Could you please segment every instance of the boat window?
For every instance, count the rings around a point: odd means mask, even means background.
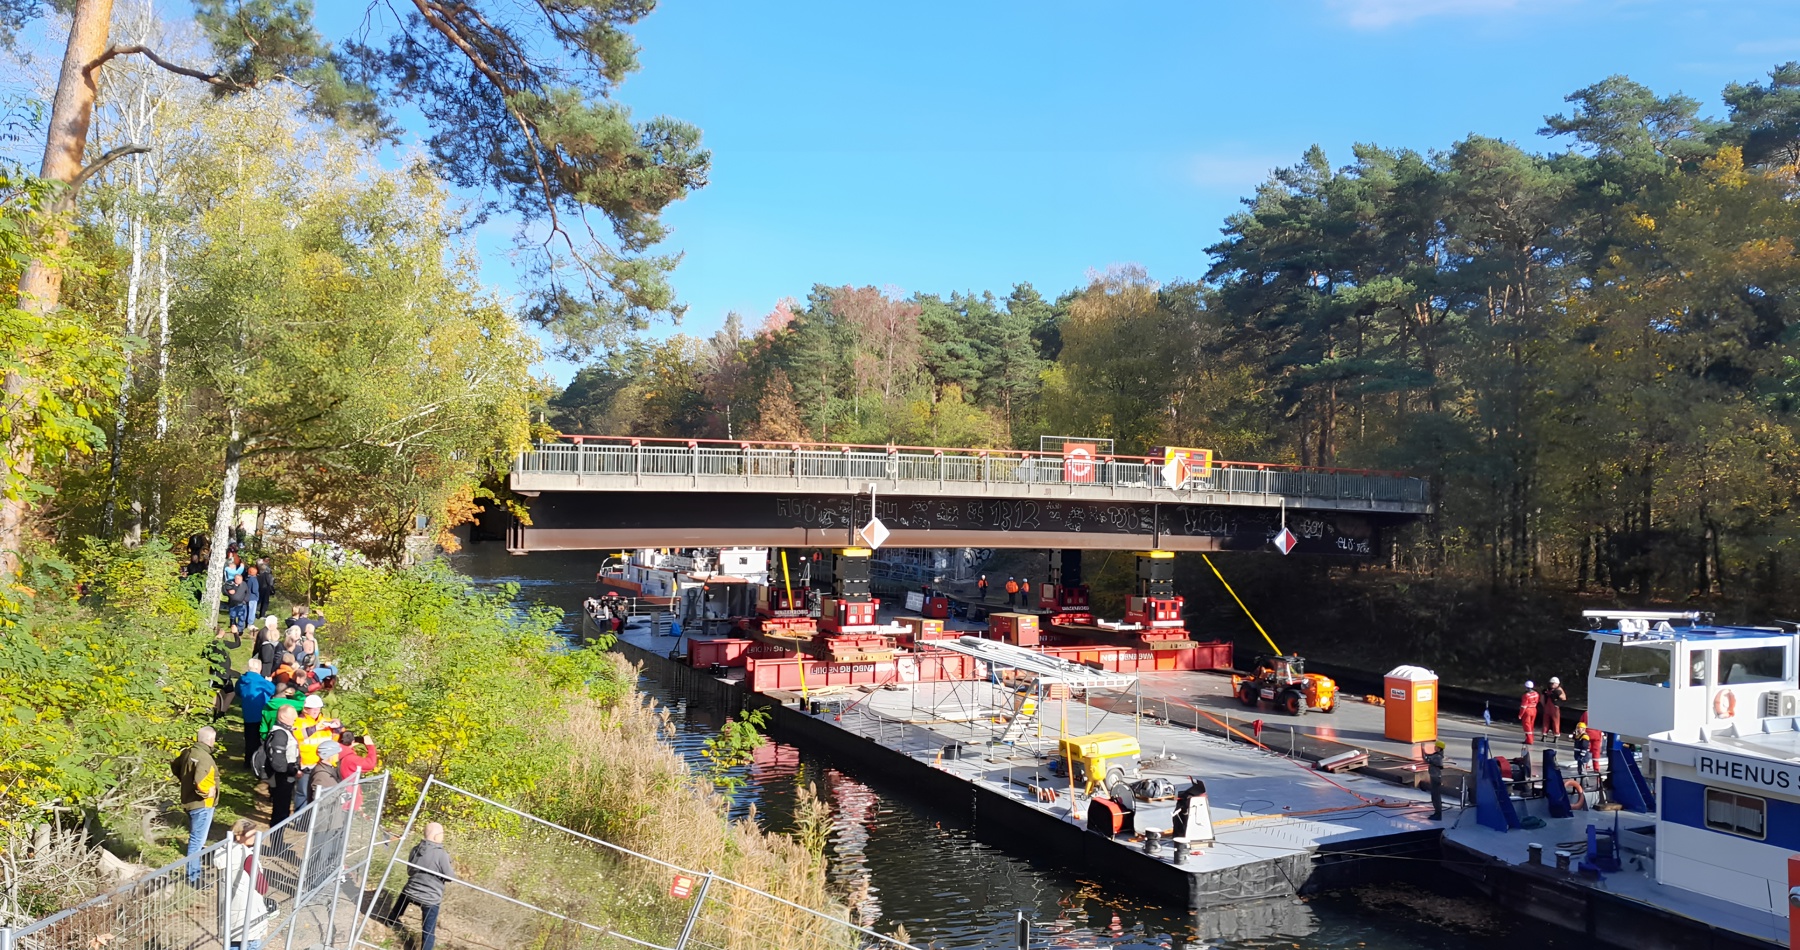
[[[1719,656],[1720,683],[1727,685],[1768,682],[1782,682],[1785,678],[1785,647],[1773,646],[1730,649],[1720,649]]]
[[[1762,798],[1709,787],[1705,792],[1705,825],[1710,829],[1761,840],[1765,838],[1765,823],[1766,801]]]
[[[1671,656],[1668,647],[1636,646],[1626,647],[1616,643],[1602,642],[1595,674],[1601,678],[1641,683],[1646,685],[1669,687]]]
[[[1689,686],[1704,686],[1707,682],[1707,670],[1710,651],[1698,650],[1691,650],[1689,656],[1690,673],[1689,680]]]

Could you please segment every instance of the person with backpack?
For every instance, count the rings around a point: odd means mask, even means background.
[[[264,710],[275,695],[275,684],[262,674],[262,665],[259,659],[252,657],[246,663],[246,671],[237,678],[235,691],[239,701],[244,731],[244,761],[247,768],[251,766],[253,757],[262,744],[263,728],[262,722]]]
[[[171,770],[180,787],[182,808],[187,812],[189,824],[187,881],[192,886],[198,886],[201,870],[198,856],[204,848],[218,799],[219,788],[217,768],[211,753],[216,741],[216,730],[211,726],[203,726],[197,731],[195,744],[171,761]]]
[[[292,813],[295,788],[300,774],[299,741],[293,732],[297,715],[293,707],[281,707],[277,715],[276,724],[270,729],[257,758],[263,763],[256,771],[257,777],[269,782],[271,800],[271,828],[277,827]],[[285,850],[280,833],[276,832],[273,842],[278,850]]]
[[[256,862],[255,845],[260,833],[254,820],[244,818],[233,825],[229,844],[216,853],[213,863],[225,873],[224,894],[229,896],[224,903],[224,928],[229,950],[260,950],[269,924],[278,915],[279,905],[270,896],[267,878]]]

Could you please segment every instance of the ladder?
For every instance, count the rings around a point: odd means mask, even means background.
[[[1038,721],[1036,699],[1026,696],[1008,722],[1005,728],[997,740],[998,744],[1014,744],[1028,732]]]

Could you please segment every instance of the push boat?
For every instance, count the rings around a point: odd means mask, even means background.
[[[1789,913],[1800,896],[1800,676],[1796,666],[1797,632],[1780,628],[1718,625],[1707,612],[1603,611],[1585,612],[1594,646],[1589,665],[1587,723],[1595,740],[1538,750],[1541,766],[1526,745],[1516,760],[1497,753],[1503,743],[1475,740],[1473,806],[1444,835],[1445,864],[1515,911],[1619,947],[1769,947],[1797,945]],[[1600,761],[1569,752],[1587,752],[1591,744],[1602,746]]]

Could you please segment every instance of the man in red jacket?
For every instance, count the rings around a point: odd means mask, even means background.
[[[339,756],[339,770],[344,781],[354,781],[358,773],[371,774],[379,769],[379,751],[371,736],[365,734],[357,737],[345,737],[339,740],[346,746]]]

